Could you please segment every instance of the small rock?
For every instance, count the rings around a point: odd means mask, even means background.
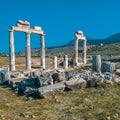
[[[29,115],[24,114],[26,113],[21,113],[20,116],[26,118],[30,117],[29,116]]]
[[[0,117],[3,118],[5,116],[1,114],[0,113]]]
[[[27,97],[28,102],[29,101],[33,100],[33,98],[31,97]]]
[[[94,105],[92,104],[90,104],[89,107],[89,109],[94,109]]]
[[[106,117],[106,120],[110,120],[111,119],[109,115]]]
[[[112,85],[113,85],[113,82],[108,80],[104,82],[107,84]]]
[[[3,85],[8,85],[10,79],[10,75],[9,68],[0,68],[0,83]]]
[[[10,107],[10,104],[8,103],[5,105],[8,107]]]
[[[32,114],[32,118],[35,118],[37,116],[33,115]]]
[[[7,100],[7,98],[4,98],[5,103]]]
[[[60,100],[59,99],[55,99],[55,101],[56,103],[60,103]]]

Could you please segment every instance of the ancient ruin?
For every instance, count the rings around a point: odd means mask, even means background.
[[[53,59],[53,68],[56,69],[57,69],[57,56],[54,56]]]
[[[83,50],[83,57],[82,55],[83,59],[82,57],[82,63],[85,64],[86,64],[86,41],[87,41],[85,37],[84,36],[82,31],[78,31],[75,33],[75,37],[74,50],[74,66],[79,66],[78,59],[78,40],[82,40]]]
[[[15,65],[15,57],[14,42],[14,31],[23,32],[26,34],[26,69],[29,70],[31,69],[31,56],[30,41],[30,34],[36,34],[40,35],[41,39],[41,61],[40,59],[41,63],[41,66],[44,70],[45,66],[45,50],[44,37],[44,33],[42,29],[40,28],[42,27],[34,26],[35,27],[31,29],[30,27],[30,23],[26,21],[24,21],[18,20],[17,24],[16,26],[12,26],[10,30],[9,31],[9,50],[10,64],[9,62],[10,71],[14,71],[16,70]]]
[[[68,56],[66,54],[64,57],[64,69],[68,69]]]
[[[96,55],[92,56],[92,70],[97,72],[100,73],[101,71],[101,56],[99,55]]]
[[[101,85],[103,83],[107,83],[112,84],[117,81],[118,82],[120,82],[119,77],[113,76],[115,75],[110,72],[112,72],[116,69],[114,63],[103,61],[102,63],[100,55],[93,55],[92,58],[92,66],[90,65],[92,67],[92,71],[88,70],[85,70],[80,73],[78,72],[70,72],[70,70],[76,70],[80,69],[85,66],[80,67],[69,67],[71,64],[68,55],[64,55],[64,57],[65,58],[56,56],[52,57],[52,62],[49,64],[53,66],[49,68],[45,66],[45,49],[44,36],[44,32],[40,27],[36,26],[34,28],[30,28],[30,23],[26,21],[24,21],[18,20],[17,24],[16,26],[12,26],[10,30],[9,31],[9,57],[10,59],[9,64],[9,68],[0,68],[0,84],[3,85],[9,85],[15,92],[16,93],[22,95],[28,95],[26,96],[32,95],[36,95],[40,97],[41,98],[45,98],[47,95],[57,93],[55,92],[60,92],[68,90],[76,90],[81,88],[92,87],[97,87]],[[26,68],[27,70],[21,72],[15,71],[15,60],[14,39],[14,31],[23,32],[26,34],[26,55],[25,53],[26,61]],[[41,51],[40,55],[41,57],[40,64],[42,69],[32,69],[31,71],[31,56],[30,39],[30,35],[32,34],[36,34],[40,35],[41,45]],[[73,65],[75,66],[79,66],[81,63],[78,62],[78,40],[82,40],[83,49],[82,52],[83,56],[82,57],[82,64],[86,64],[86,56],[87,48],[86,44],[87,40],[84,36],[82,31],[77,31],[75,34],[74,54],[74,58]],[[46,57],[47,60],[51,61],[51,57],[48,58]],[[88,58],[90,62],[91,59]],[[60,68],[57,67],[59,66]],[[100,84],[97,83],[102,83]]]

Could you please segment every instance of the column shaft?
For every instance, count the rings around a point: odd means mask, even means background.
[[[44,39],[44,35],[41,35],[41,68],[44,69],[45,69],[45,46]]]
[[[31,69],[31,55],[30,42],[30,33],[26,33],[26,69],[29,70]]]
[[[53,58],[53,68],[56,69],[57,69],[57,57],[55,55]]]
[[[67,69],[68,69],[68,56],[66,54],[64,57],[64,68]]]
[[[83,44],[82,42],[83,46],[83,59],[82,57],[83,64],[86,64],[86,53],[87,49],[86,44],[86,40],[83,40]]]
[[[78,64],[78,39],[75,39],[74,48],[74,66],[77,66]]]
[[[9,63],[10,71],[15,71],[15,58],[14,45],[14,35],[13,30],[9,30],[9,56],[10,58]]]
[[[99,55],[95,55],[93,56],[92,57],[92,70],[99,73],[101,72],[101,56]]]

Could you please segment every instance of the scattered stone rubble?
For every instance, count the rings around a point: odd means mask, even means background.
[[[106,61],[105,61],[103,62],[102,63],[102,72],[107,72],[105,71],[109,72],[113,72],[115,69],[115,63],[110,62]]]
[[[81,73],[70,73],[66,71],[54,71],[44,72],[44,73],[39,71],[35,72],[27,73],[14,72],[10,73],[8,68],[1,68],[0,71],[0,81],[2,85],[7,84],[14,90],[16,94],[22,95],[31,96],[37,97],[44,98],[48,95],[53,94],[57,92],[62,92],[68,90],[75,90],[88,87],[97,87],[101,84],[99,83],[104,83],[111,84],[111,85],[115,82],[120,82],[120,78],[113,74],[109,72],[101,73],[93,72],[89,71],[85,71]]]
[[[0,68],[0,83],[3,85],[8,84],[8,83],[10,79],[10,75],[9,68]]]

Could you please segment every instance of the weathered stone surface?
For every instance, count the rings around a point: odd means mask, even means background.
[[[42,28],[38,26],[34,26],[34,29],[37,30],[42,30]]]
[[[64,74],[65,72],[66,80],[70,80],[68,79],[72,78],[72,73],[65,71]]]
[[[51,75],[50,74],[47,76],[41,76],[43,75],[39,76],[38,76],[37,80],[38,78],[37,82],[38,80],[38,84],[41,88],[43,86],[52,85],[53,83],[53,79]]]
[[[68,81],[65,81],[65,87],[68,89],[72,90],[76,90],[81,88],[85,88],[87,84],[87,82],[82,78],[78,78],[77,80],[74,76],[74,78],[72,78]]]
[[[29,78],[27,79],[23,79],[25,80],[21,81],[14,83],[14,84],[13,88],[16,94],[18,94],[23,95],[27,87],[28,87],[32,88],[37,89],[38,87],[37,79],[35,78]]]
[[[104,61],[103,63],[102,61],[102,72],[113,72],[116,68],[115,67],[115,63],[109,62]]]
[[[114,76],[113,81],[114,82],[120,82],[120,77],[118,76]]]
[[[116,76],[113,74],[109,72],[101,73],[96,73],[98,72],[91,73],[91,71],[85,71],[82,73],[74,75],[76,76],[76,79],[80,78],[78,77],[82,78],[87,81],[87,86],[90,87],[97,87],[98,82],[99,83],[104,83],[102,82],[109,83],[106,81],[115,81]]]
[[[93,56],[92,57],[92,70],[99,73],[101,72],[101,56],[99,55],[95,55]]]
[[[51,85],[43,87],[38,88],[38,93],[40,97],[44,98],[48,95],[53,94],[57,92],[63,92],[65,88],[64,82],[61,82]]]
[[[31,97],[37,97],[38,99],[39,95],[38,92],[38,88],[26,87],[25,91],[24,92],[25,96],[26,95],[28,99]]]
[[[62,82],[60,81],[65,81],[66,79],[66,77],[65,72],[56,72],[58,73],[54,73],[52,76],[53,80],[53,83]]]
[[[7,84],[8,84],[10,79],[10,75],[9,68],[0,68],[0,81],[2,85]]]
[[[42,71],[43,72],[39,71],[40,72],[36,71],[39,73],[30,72],[30,74],[21,72],[23,73],[16,72],[12,73],[11,76],[10,82],[14,83],[13,84],[12,88],[14,89],[15,93],[22,95],[26,95],[29,97],[33,96],[36,97],[44,98],[48,95],[49,95],[53,94],[57,92],[61,92],[65,90],[76,90],[81,88],[92,87],[96,87],[100,86],[101,88],[101,83],[105,82],[104,83],[112,85],[113,83],[117,81],[119,82],[119,75],[118,78],[113,74],[109,72],[102,73],[98,73],[96,72],[92,73],[91,71],[85,71],[81,73],[70,73],[66,71],[46,71],[48,72]]]
[[[10,74],[10,77],[13,78],[21,78],[25,77],[23,73],[22,75],[20,72],[14,72]]]

